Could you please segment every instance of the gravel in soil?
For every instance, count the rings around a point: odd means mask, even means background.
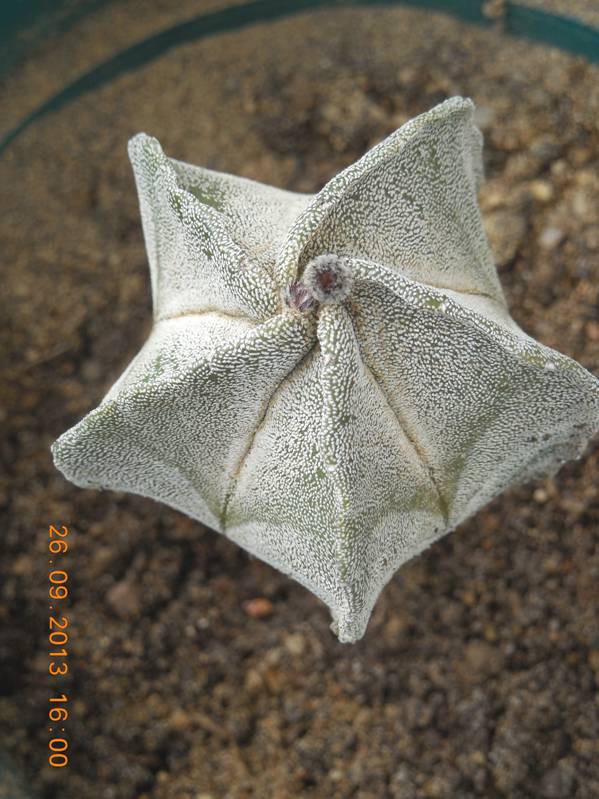
[[[599,71],[580,60],[432,14],[401,10],[319,12],[188,45],[39,122],[13,144],[0,165],[3,192],[0,232],[4,259],[0,348],[2,359],[3,554],[0,563],[0,722],[5,747],[45,799],[295,799],[299,797],[584,799],[599,796],[599,521],[598,446],[548,480],[510,490],[402,570],[382,594],[364,640],[350,647],[332,637],[326,608],[307,591],[183,515],[140,497],[75,489],[53,469],[48,447],[55,437],[95,406],[142,343],[151,325],[149,281],[126,139],[140,129],[159,137],[168,155],[300,191],[312,191],[409,118],[455,93],[473,97],[485,139],[487,182],[481,194],[482,211],[514,318],[527,332],[599,373]],[[70,525],[70,753],[68,773],[47,768],[47,524],[58,521]]]

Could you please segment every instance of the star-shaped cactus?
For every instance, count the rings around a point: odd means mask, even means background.
[[[52,448],[58,468],[77,485],[129,491],[159,500],[214,528],[250,552],[301,582],[329,605],[340,641],[355,641],[363,635],[376,598],[398,567],[465,519],[510,484],[555,470],[564,460],[578,455],[599,426],[599,381],[576,362],[532,340],[510,318],[482,225],[475,194],[482,178],[481,135],[473,123],[473,103],[454,97],[404,125],[312,196],[296,194],[166,158],[156,140],[141,133],[130,142],[152,279],[154,326],[147,342],[96,410],[59,438]]]

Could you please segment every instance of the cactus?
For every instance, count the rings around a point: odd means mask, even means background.
[[[399,567],[459,524],[507,486],[555,471],[564,460],[579,456],[599,426],[599,381],[576,362],[532,340],[510,317],[481,222],[475,194],[482,179],[482,137],[473,123],[473,103],[454,97],[405,124],[312,196],[293,193],[166,158],[156,140],[140,133],[129,142],[151,272],[155,324],[146,343],[98,407],[59,438],[52,448],[57,467],[76,485],[128,491],[156,499],[208,525],[306,586],[329,606],[339,640],[352,643],[363,635],[378,594]]]

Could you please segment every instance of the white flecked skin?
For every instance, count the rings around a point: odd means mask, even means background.
[[[247,550],[301,582],[329,605],[340,641],[359,640],[381,590],[399,566],[460,523],[508,485],[555,471],[564,460],[579,456],[599,425],[599,381],[574,361],[533,341],[510,318],[482,225],[475,194],[482,178],[481,135],[472,122],[473,103],[454,97],[401,127],[313,196],[295,194],[166,158],[156,140],[140,133],[129,142],[151,271],[155,322],[148,341],[96,410],[59,438],[52,448],[57,467],[76,485],[124,490],[159,500],[220,531]],[[352,282],[339,301],[290,303],[288,286],[300,283],[307,264],[323,255],[339,256]]]

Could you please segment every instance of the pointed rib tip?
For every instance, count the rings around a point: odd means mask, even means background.
[[[459,123],[460,117],[472,123],[475,111],[475,104],[471,98],[457,95],[446,99],[431,108],[408,120],[393,134],[388,137],[390,139],[395,136],[400,131],[410,129],[418,130],[424,127],[435,127],[444,123],[452,118]]]
[[[68,452],[70,448],[65,445],[65,438],[70,431],[67,431],[54,441],[50,447],[50,451],[52,455],[54,466],[65,478],[71,482],[73,482],[72,476],[69,473],[69,463]]]
[[[470,97],[463,97],[459,95],[448,98],[432,108],[430,112],[441,111],[441,110],[450,112],[463,111],[467,111],[471,117],[475,110],[475,105],[473,101]]]
[[[146,149],[150,149],[153,151],[158,151],[162,152],[162,149],[158,139],[142,131],[140,131],[131,137],[128,142],[128,150],[130,157],[132,153],[143,151]]]
[[[72,457],[76,452],[69,435],[74,428],[72,428],[61,435],[50,447],[54,465],[66,480],[76,486],[83,489],[100,489],[103,487],[100,483],[81,474],[82,469],[77,457]]]
[[[60,436],[51,444],[50,449],[55,467],[61,471],[62,470],[59,464],[61,457],[61,448],[62,450],[61,441],[63,438],[64,434]]]
[[[353,609],[335,609],[331,608],[332,620],[330,628],[338,639],[340,643],[346,643],[353,644],[364,637],[371,615],[372,609],[362,605],[361,607]]]
[[[162,164],[166,163],[166,156],[158,139],[143,132],[140,132],[129,139],[127,148],[129,159],[132,165],[134,173],[142,172],[145,168],[149,168],[151,172],[156,172]]]

